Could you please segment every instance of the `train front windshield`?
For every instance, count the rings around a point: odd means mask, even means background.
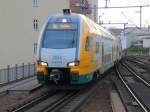
[[[42,45],[43,48],[60,49],[71,48],[76,48],[77,46],[77,42],[78,38],[76,37],[78,37],[77,24],[67,23],[56,23],[52,24],[49,24],[46,29],[44,35]]]

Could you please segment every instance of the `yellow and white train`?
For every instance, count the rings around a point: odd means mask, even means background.
[[[120,40],[112,35],[102,27],[95,23],[87,17],[83,15],[70,13],[70,10],[64,10],[64,13],[53,16],[50,17],[44,26],[41,32],[38,44],[37,61],[37,78],[40,83],[45,84],[55,83],[56,84],[64,84],[73,85],[84,84],[90,82],[95,78],[102,74],[114,65],[116,61],[121,59],[121,52],[122,52]]]

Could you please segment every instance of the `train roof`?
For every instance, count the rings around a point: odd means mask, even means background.
[[[47,22],[58,22],[62,21],[62,18],[68,18],[68,21],[74,22],[78,22],[83,20],[83,21],[87,22],[86,23],[89,27],[90,32],[93,33],[101,35],[105,37],[106,38],[115,40],[118,39],[118,38],[114,36],[108,31],[93,21],[89,18],[84,15],[80,14],[73,13],[69,14],[59,14],[51,16],[50,17],[49,21]]]
[[[72,14],[64,14],[66,15],[62,14],[59,14],[50,16],[49,22],[61,22],[62,18],[65,18],[69,20],[67,21],[75,22],[79,22],[81,19],[80,14],[70,13]]]
[[[88,25],[91,32],[102,35],[103,36],[106,38],[113,39],[113,40],[118,39],[118,38],[113,35],[107,30],[96,23],[89,18],[85,16],[82,16],[85,21]]]

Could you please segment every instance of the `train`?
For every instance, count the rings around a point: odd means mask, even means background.
[[[64,9],[62,14],[57,14],[49,17],[42,29],[39,38],[37,46],[37,63],[36,67],[37,73],[37,78],[39,82],[44,85],[46,84],[67,85],[81,85],[86,84],[100,77],[104,72],[113,67],[115,63],[121,59],[122,51],[120,39],[114,36],[109,32],[89,18],[84,15],[80,14],[73,13],[68,9]]]

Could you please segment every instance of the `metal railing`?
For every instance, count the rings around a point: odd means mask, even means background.
[[[35,65],[35,63],[29,63],[25,65],[23,62],[22,65],[20,65],[16,64],[14,67],[10,67],[10,65],[7,66],[7,68],[1,69],[0,70],[0,85],[1,85],[13,82],[19,80],[34,76],[35,76],[36,72]]]

